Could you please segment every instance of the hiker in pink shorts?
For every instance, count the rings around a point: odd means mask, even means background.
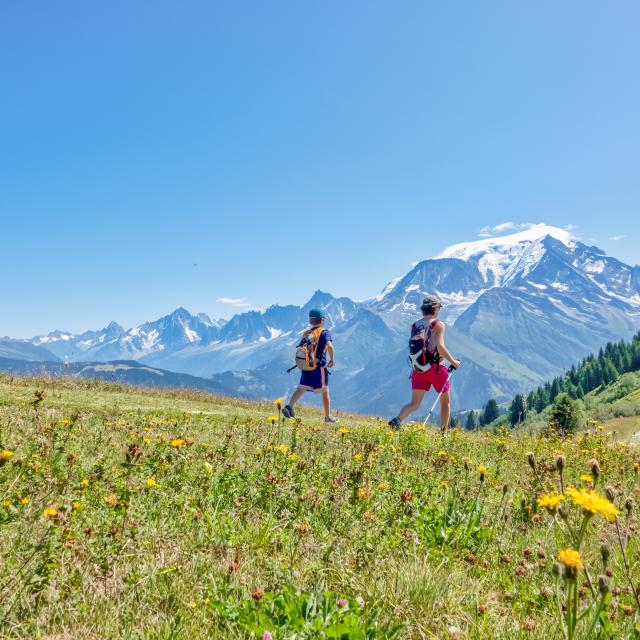
[[[441,430],[445,431],[448,425],[450,413],[450,400],[449,393],[450,385],[448,368],[440,362],[443,358],[447,360],[455,370],[460,364],[450,353],[444,344],[445,324],[437,318],[443,305],[438,296],[429,295],[424,298],[421,309],[424,318],[412,324],[410,342],[410,358],[412,365],[412,394],[411,401],[400,410],[399,415],[388,422],[389,426],[395,430],[399,429],[402,420],[420,407],[425,393],[433,387],[437,393],[441,393],[440,398],[440,416]]]

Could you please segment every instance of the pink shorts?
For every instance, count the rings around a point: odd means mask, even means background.
[[[429,391],[433,385],[437,393],[443,392],[444,393],[448,392],[450,388],[449,373],[446,366],[441,364],[438,368],[435,364],[424,372],[412,371],[412,390],[420,390]]]

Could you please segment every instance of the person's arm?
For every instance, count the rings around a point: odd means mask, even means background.
[[[327,351],[329,355],[329,361],[327,365],[331,369],[334,365],[334,349],[331,341],[327,341],[326,346]]]
[[[444,342],[445,328],[444,324],[440,323],[440,326],[436,330],[436,335],[435,337],[438,354],[443,357],[450,362],[453,367],[456,368],[459,366],[460,362],[453,357],[445,346]]]

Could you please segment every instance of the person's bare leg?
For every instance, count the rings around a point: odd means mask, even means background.
[[[331,415],[330,410],[330,397],[328,388],[322,391],[322,398],[324,413],[325,417],[329,417]]]
[[[424,390],[413,389],[412,392],[412,397],[410,402],[404,406],[403,406],[398,415],[398,418],[402,421],[406,417],[418,409],[420,406],[425,393]]]
[[[449,423],[450,413],[450,396],[448,391],[442,393],[440,397],[440,426],[442,433],[446,432]]]
[[[294,407],[298,400],[303,396],[306,391],[307,390],[298,388],[293,394],[288,404],[290,407]]]

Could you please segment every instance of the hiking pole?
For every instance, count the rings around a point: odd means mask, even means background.
[[[423,422],[423,426],[426,426],[428,422],[430,417],[434,410],[443,392],[442,390],[438,395],[433,405],[425,418]],[[447,369],[448,373],[449,371],[448,381],[452,381],[453,373],[458,369],[451,364]]]

